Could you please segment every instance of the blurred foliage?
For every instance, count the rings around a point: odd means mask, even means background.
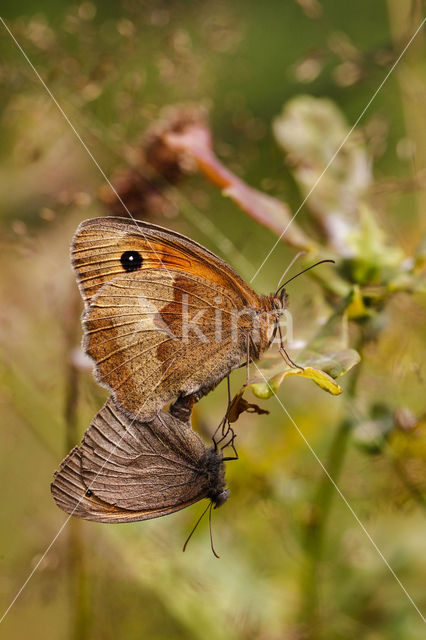
[[[288,347],[291,358],[338,378],[344,392],[335,398],[296,376],[290,378],[273,357],[261,364],[261,372],[284,379],[274,388],[295,424],[274,399],[258,401],[269,415],[243,413],[236,424],[239,461],[226,467],[232,498],[214,514],[214,538],[222,560],[212,558],[205,521],[184,555],[180,549],[203,504],[155,521],[116,526],[70,521],[0,626],[3,637],[66,638],[192,638],[233,639],[423,639],[424,623],[339,496],[296,429],[296,424],[349,502],[420,609],[425,612],[425,506],[426,487],[424,370],[426,327],[425,279],[426,137],[424,115],[426,80],[424,31],[420,33],[323,176],[338,147],[423,18],[423,3],[416,0],[345,3],[328,0],[173,2],[67,3],[2,3],[4,19],[131,212],[187,234],[223,256],[250,282],[294,212],[298,215],[253,281],[257,291],[271,292],[297,249],[306,251],[297,268],[331,257],[337,265],[323,265],[288,285],[295,337]],[[83,218],[120,211],[105,181],[7,33],[3,29],[0,70],[0,132],[1,280],[0,363],[3,436],[1,458],[2,513],[0,602],[4,611],[65,521],[48,492],[53,471],[72,443],[77,442],[105,398],[79,349],[81,304],[69,263],[69,240]],[[223,384],[194,408],[194,426],[208,438],[223,416],[227,391]],[[204,148],[192,148],[182,134],[195,122],[208,134]],[[163,108],[185,103],[186,123],[175,120],[182,108]],[[232,390],[243,384],[244,372],[233,373]]]

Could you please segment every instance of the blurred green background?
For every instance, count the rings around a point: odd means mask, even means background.
[[[64,529],[0,626],[0,637],[57,639],[162,638],[260,639],[424,639],[425,624],[279,405],[272,399],[264,403],[270,416],[243,416],[237,424],[239,461],[227,465],[231,499],[213,515],[214,538],[220,561],[211,554],[206,520],[202,523],[184,555],[180,549],[203,505],[157,520],[118,526],[71,521]],[[303,198],[290,161],[274,139],[271,123],[290,99],[301,94],[331,98],[352,125],[423,18],[423,2],[311,0],[165,2],[42,2],[2,2],[2,16],[107,176],[135,163],[137,143],[165,106],[180,103],[203,104],[209,111],[215,149],[222,160],[249,184],[287,202],[295,212]],[[104,179],[3,27],[1,27],[0,98],[1,323],[0,328],[2,438],[1,457],[0,603],[2,615],[66,519],[51,499],[49,487],[54,470],[71,445],[78,441],[106,396],[79,362],[81,306],[69,260],[69,245],[76,226],[85,218],[106,214],[98,195]],[[423,426],[426,305],[421,293],[404,291],[388,300],[363,354],[362,364],[342,379],[343,395],[332,398],[306,380],[286,380],[279,392],[281,400],[324,464],[419,608],[426,613],[426,535],[426,443]],[[425,230],[426,76],[423,30],[372,104],[355,133],[364,138],[375,177],[369,195],[378,223],[409,259],[419,261],[419,243]],[[152,220],[185,233],[221,255],[249,281],[275,241],[275,235],[252,220],[196,173],[165,193],[171,206]],[[290,289],[291,308],[302,335],[319,325],[324,293],[313,280],[301,277]],[[227,393],[224,384],[197,405],[193,423],[202,433],[211,432],[223,415]],[[270,293],[295,251],[281,242],[253,284],[259,292]],[[296,220],[308,233],[317,233],[306,205]],[[413,442],[397,444],[413,423],[417,430]],[[377,418],[376,404],[385,407],[386,427]],[[397,432],[394,412],[409,416]],[[236,372],[231,378],[234,391],[244,376]],[[349,388],[357,374],[356,392]],[[341,429],[349,420],[354,429]]]

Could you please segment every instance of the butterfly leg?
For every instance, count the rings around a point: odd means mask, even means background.
[[[230,444],[234,440],[235,436],[234,432],[226,415],[225,415],[213,435],[212,438],[216,452],[220,447],[221,451]],[[228,436],[230,432],[232,435],[231,439],[226,443]],[[220,437],[216,439],[216,434],[220,431]]]
[[[224,436],[225,432],[224,428],[232,402],[231,392],[230,377],[228,373],[227,378],[227,391],[228,401],[224,419],[222,422],[222,436]]]
[[[227,410],[224,417],[212,437],[215,449],[216,450],[218,449],[220,444],[225,443],[220,447],[221,453],[226,447],[231,446],[235,454],[234,456],[230,457],[223,458],[223,460],[233,460],[238,459],[238,454],[234,445],[234,442],[236,435],[234,431],[228,418],[228,413],[232,402],[231,397],[231,393],[229,375],[227,376],[228,390],[228,405]],[[216,435],[221,428],[221,437],[218,439],[216,439]],[[229,433],[231,436],[229,440],[227,440]]]
[[[212,438],[216,452],[220,448],[221,453],[226,447],[231,446],[236,454],[236,457],[225,458],[225,460],[231,460],[238,459],[238,455],[234,446],[234,442],[236,435],[229,422],[225,418],[220,424]],[[223,435],[218,439],[215,438],[215,434],[222,426]],[[229,441],[228,439],[228,435],[231,434]],[[225,424],[227,428],[225,430]]]
[[[235,447],[234,443],[236,436],[236,435],[233,429],[232,429],[229,424],[229,426],[228,432],[232,433],[231,434],[231,436],[230,440],[226,444],[221,447],[222,452],[225,447],[230,446],[233,450],[235,455],[233,456],[223,457],[222,461],[227,461],[238,460],[239,458],[238,453]]]
[[[246,357],[247,355],[246,362],[246,377],[245,386],[247,386],[249,382],[249,375],[250,355],[250,334],[247,334],[246,349]]]
[[[284,342],[281,330],[281,328],[278,324],[279,338],[280,336],[280,343],[279,352],[287,364],[292,368],[294,368],[299,369],[303,371],[303,367],[299,365],[296,364],[290,357],[284,347]]]
[[[218,445],[228,433],[228,430],[225,430],[225,426],[227,422],[227,418],[229,410],[230,409],[232,400],[231,395],[230,378],[228,373],[227,378],[227,393],[228,399],[227,408],[224,416],[212,436],[212,439],[216,450]],[[217,441],[216,437],[219,431],[221,429],[221,438]]]
[[[226,413],[224,417],[221,421],[212,436],[212,440],[214,445],[215,450],[217,450],[220,444],[224,439],[227,435],[229,429],[225,429],[225,425],[228,423]],[[217,435],[220,430],[220,438],[217,438]]]
[[[231,389],[231,381],[228,374],[226,377],[227,390],[228,394],[228,404],[224,415],[212,437],[215,449],[217,450],[218,446],[229,433],[230,424],[228,418],[228,414],[231,407],[232,402]],[[220,429],[221,437],[217,440],[216,438],[217,434]]]

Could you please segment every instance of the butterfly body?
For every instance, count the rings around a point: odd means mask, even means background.
[[[192,405],[194,401],[212,389],[231,371],[251,359],[258,359],[269,346],[275,335],[278,318],[287,305],[285,291],[280,297],[258,295],[228,264],[200,245],[182,235],[148,223],[134,224],[119,218],[99,218],[84,221],[77,230],[72,247],[72,261],[85,303],[83,322],[85,331],[84,348],[95,362],[97,380],[111,390],[117,401],[128,415],[136,417],[139,413],[146,418],[154,415],[167,403],[178,399],[178,403]]]
[[[219,506],[227,500],[229,493],[225,485],[223,456],[215,447],[207,448],[190,426],[176,419],[169,413],[162,411],[149,421],[140,421],[128,419],[111,397],[95,417],[85,434],[81,445],[74,448],[61,464],[59,471],[55,473],[51,491],[57,505],[66,512],[84,519],[108,523],[130,522],[155,518],[175,512],[204,498],[210,499],[214,506]]]

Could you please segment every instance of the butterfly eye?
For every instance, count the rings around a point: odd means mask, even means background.
[[[143,259],[139,252],[135,251],[125,251],[121,256],[120,261],[123,267],[126,272],[132,272],[137,270],[142,266]]]

